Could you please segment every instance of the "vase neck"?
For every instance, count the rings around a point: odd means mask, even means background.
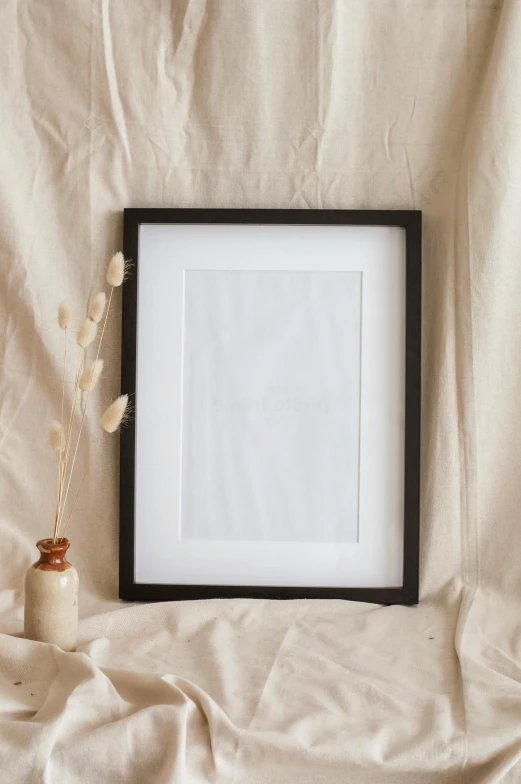
[[[34,568],[53,571],[63,571],[71,567],[71,564],[67,561],[66,552],[70,545],[68,538],[61,538],[54,543],[52,539],[45,539],[37,541],[37,547],[40,552],[40,560],[34,564]]]

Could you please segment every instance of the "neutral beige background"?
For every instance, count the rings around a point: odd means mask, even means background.
[[[517,0],[159,0],[146,2],[4,0],[0,8],[0,266],[0,530],[1,534],[0,753],[3,782],[167,782],[245,784],[369,784],[521,781],[521,570],[519,566],[521,487],[521,230],[521,3]],[[73,655],[15,637],[22,629],[22,575],[36,554],[33,543],[51,528],[55,470],[44,431],[59,405],[60,336],[55,328],[55,304],[66,295],[80,307],[90,289],[100,286],[105,261],[120,245],[124,206],[419,208],[424,211],[424,351],[421,605],[389,608],[338,602],[279,603],[240,601],[125,607],[117,600],[117,440],[106,442],[73,526],[71,556],[81,575],[81,652]],[[111,319],[105,356],[110,366],[97,407],[118,390],[120,300]]]

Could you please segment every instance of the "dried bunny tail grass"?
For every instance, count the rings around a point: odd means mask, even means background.
[[[106,277],[108,284],[113,287],[118,287],[122,285],[128,272],[130,266],[130,262],[125,260],[122,252],[117,252],[112,258],[108,265]]]
[[[72,326],[73,316],[73,312],[71,307],[68,302],[64,301],[59,304],[58,309],[58,321],[59,327],[63,330],[68,330]]]
[[[86,318],[82,323],[78,332],[77,337],[77,342],[79,346],[83,348],[87,348],[92,342],[95,339],[97,331],[97,324],[89,318]]]
[[[55,420],[52,420],[49,426],[49,441],[52,448],[59,452],[63,451],[65,444],[63,429],[61,423]]]
[[[96,323],[100,322],[104,312],[106,303],[106,296],[104,292],[98,292],[90,301],[88,307],[88,318],[92,321]]]
[[[103,369],[103,359],[96,359],[81,375],[78,384],[79,388],[83,391],[92,391],[97,385]]]
[[[109,433],[112,433],[118,430],[127,413],[128,401],[128,395],[124,394],[115,399],[104,412],[101,419],[101,423],[104,430]]]

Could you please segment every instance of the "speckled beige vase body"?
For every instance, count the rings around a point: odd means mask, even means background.
[[[79,581],[77,571],[66,559],[66,551],[70,545],[68,539],[61,539],[54,545],[50,539],[38,541],[37,546],[40,551],[40,560],[28,568],[25,580],[25,598],[24,637],[28,639],[54,644],[66,651],[75,651],[77,642],[78,620],[78,589]]]

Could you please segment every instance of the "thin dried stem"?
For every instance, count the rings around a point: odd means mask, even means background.
[[[57,529],[63,486],[63,468],[65,457],[65,443],[59,453],[58,470],[58,482],[57,499],[55,515],[55,520],[53,532],[53,542],[56,542]],[[67,358],[67,327],[63,327],[64,333],[64,350],[63,361],[62,384],[61,411],[60,425],[63,435],[65,390],[65,385]]]
[[[73,513],[78,500],[80,494],[89,472],[94,460],[98,449],[102,439],[104,431],[102,430],[97,440],[95,445],[90,459],[81,481],[77,492],[73,502],[72,507],[67,518],[63,532],[61,535],[62,538],[65,537],[69,523]]]
[[[58,532],[63,520],[65,507],[67,500],[74,468],[79,446],[88,406],[91,390],[89,389],[87,394],[82,416],[71,467],[69,474],[65,496],[59,517],[58,526]],[[114,288],[112,286],[105,314],[102,331],[100,336],[96,358],[98,360],[104,334],[110,309]],[[77,383],[79,382],[79,376],[78,374]]]
[[[62,474],[61,476],[62,490],[60,494],[60,501],[53,540],[56,540],[58,533],[60,519],[66,499],[62,501],[64,483],[68,465],[73,429],[74,415],[79,386],[79,381],[85,362],[86,351],[84,348],[81,352],[77,368],[73,394],[69,419],[65,449],[65,456],[62,465]]]
[[[65,384],[67,359],[67,329],[64,329],[64,353],[63,362],[62,385],[61,414],[60,424],[63,434],[64,416]],[[60,450],[58,468],[58,494],[55,521],[55,529],[54,533],[56,533],[56,525],[58,518],[59,510],[61,501],[61,497],[63,485],[63,476],[62,472],[65,453],[64,449],[65,445],[62,446],[64,447]]]
[[[62,386],[61,413],[60,423],[63,430],[64,409],[65,389],[66,366],[67,356],[67,330],[64,330],[64,358],[63,363]]]
[[[111,287],[111,289],[107,306],[105,313],[105,316],[102,330],[98,346],[98,352],[97,350],[96,361],[99,357],[99,355],[103,338],[108,317],[111,304],[112,297],[113,295],[114,287]]]
[[[79,381],[85,362],[86,351],[84,348],[81,352],[78,366],[76,372],[71,409],[68,426],[66,444],[66,458],[65,462],[67,462],[69,453],[70,445],[72,439],[73,417],[74,413]]]

